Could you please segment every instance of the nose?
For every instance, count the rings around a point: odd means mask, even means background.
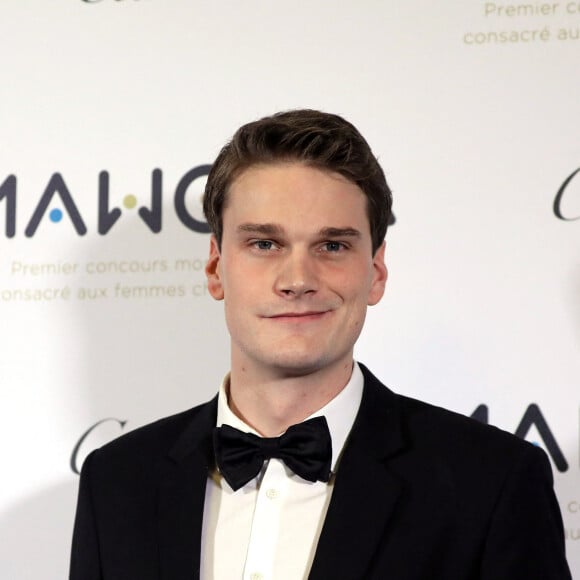
[[[294,250],[287,255],[281,263],[275,282],[275,289],[276,293],[286,298],[297,298],[307,294],[314,293],[318,290],[319,282],[316,265],[314,257],[310,255],[308,251]]]

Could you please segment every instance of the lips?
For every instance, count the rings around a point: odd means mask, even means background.
[[[327,310],[323,310],[319,311],[291,312],[280,313],[266,316],[266,318],[273,320],[285,320],[290,321],[313,320],[318,319],[331,311]]]

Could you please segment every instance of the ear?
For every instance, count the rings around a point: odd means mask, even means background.
[[[384,241],[381,246],[378,248],[373,257],[373,274],[367,304],[370,306],[377,304],[381,299],[384,293],[387,279],[388,277],[388,271],[385,262],[385,252],[386,244]]]
[[[211,234],[210,243],[209,257],[205,267],[205,271],[208,284],[208,290],[211,296],[216,300],[223,300],[224,294],[221,276],[221,255],[215,235]]]

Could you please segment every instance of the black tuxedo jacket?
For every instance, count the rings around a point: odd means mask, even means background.
[[[337,471],[333,493],[309,577],[315,580],[571,580],[565,559],[562,520],[553,491],[550,465],[543,451],[509,434],[454,413],[392,393],[361,365],[366,379],[361,406]],[[214,468],[210,435],[216,420],[216,398],[211,402],[131,432],[89,455],[82,469],[71,562],[70,580],[192,580],[199,577],[202,517],[208,469]]]

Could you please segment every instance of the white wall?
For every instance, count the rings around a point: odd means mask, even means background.
[[[106,417],[126,421],[124,431],[210,398],[228,367],[227,336],[218,305],[205,292],[202,266],[209,238],[184,226],[174,208],[175,190],[187,171],[210,162],[238,124],[283,109],[308,106],[342,114],[358,126],[380,158],[394,192],[397,222],[388,235],[389,286],[385,300],[371,311],[356,354],[394,389],[469,414],[482,404],[488,405],[489,421],[514,433],[530,404],[537,404],[569,468],[560,472],[554,463],[556,486],[568,534],[567,547],[572,570],[580,576],[580,388],[580,221],[557,219],[553,201],[565,179],[580,167],[578,53],[580,46],[580,8],[576,2],[551,3],[553,12],[524,14],[490,2],[341,2],[326,0],[292,2],[153,0],[6,0],[0,4],[0,348],[0,435],[3,463],[0,491],[0,574],[1,578],[60,580],[66,576],[77,480],[68,463],[74,446],[87,428]],[[32,237],[25,231],[53,174],[60,173],[88,231],[79,236],[59,195],[50,202]],[[99,173],[109,172],[110,206],[122,209],[120,218],[105,235],[98,234]],[[161,232],[152,233],[137,212],[151,205],[152,171],[161,169]],[[565,188],[558,211],[566,218],[580,217],[580,173]],[[123,431],[116,421],[105,421],[84,441],[77,458]],[[187,212],[201,221],[202,176],[185,191]],[[15,236],[5,233],[12,186],[16,177]],[[547,449],[544,434],[533,425],[526,437]],[[43,300],[21,300],[24,290],[43,292]],[[49,211],[64,211],[61,222],[51,222]],[[54,298],[54,290],[68,288],[68,299]],[[137,208],[124,207],[128,195],[136,197]],[[81,300],[81,288],[97,298]],[[189,260],[189,272],[177,261]]]

